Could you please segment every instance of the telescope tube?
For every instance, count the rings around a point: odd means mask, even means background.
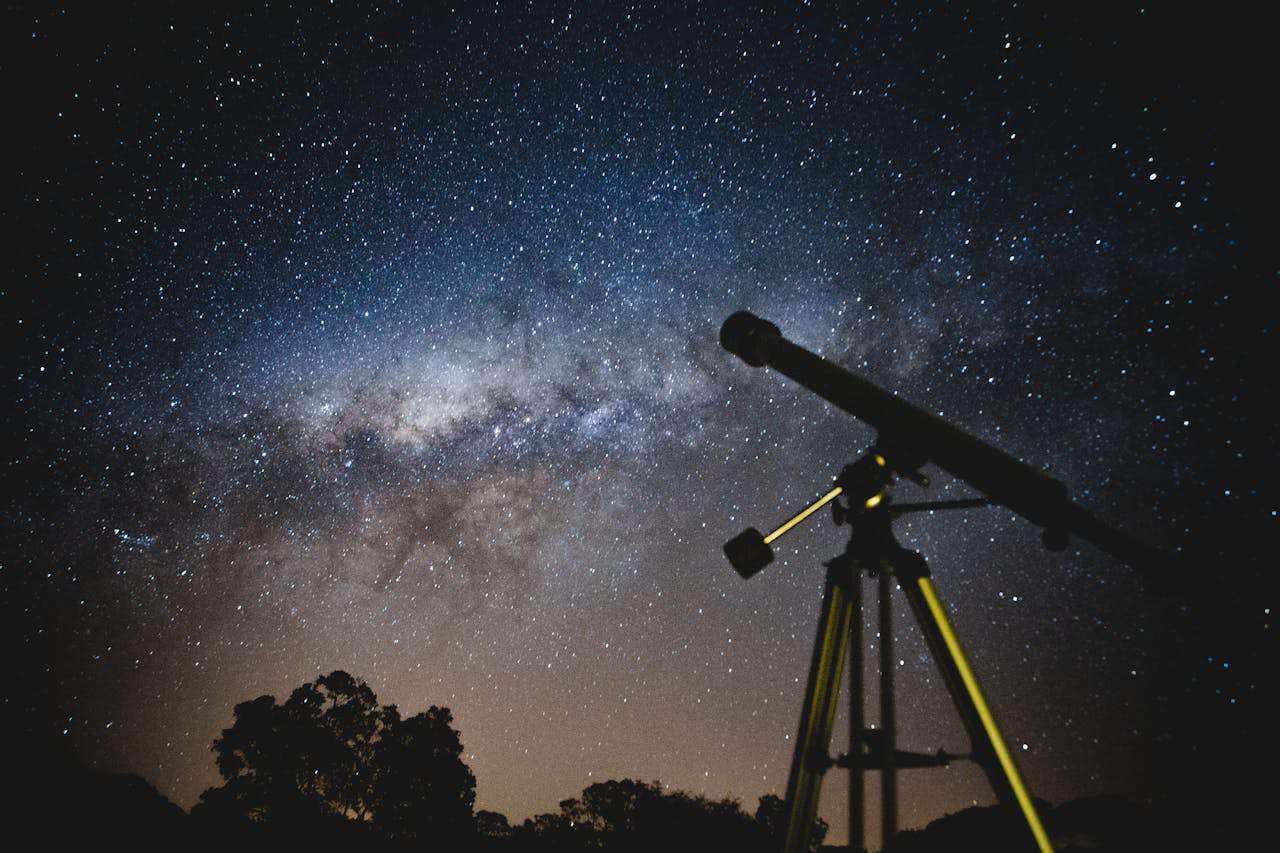
[[[1069,499],[1067,487],[1061,482],[902,399],[862,377],[787,340],[777,326],[746,311],[738,311],[725,320],[720,333],[721,346],[753,367],[767,366],[777,370],[849,414],[875,427],[884,446],[907,452],[913,466],[929,460],[963,480],[991,499],[1046,529],[1046,544],[1064,545],[1064,534],[1070,532],[1137,570],[1152,568],[1160,554],[1127,534],[1106,525]]]

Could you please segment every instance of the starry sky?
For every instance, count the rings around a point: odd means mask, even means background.
[[[750,369],[717,346],[719,323],[743,307],[779,324],[786,335],[1057,476],[1096,514],[1202,566],[1224,562],[1226,529],[1252,497],[1242,471],[1275,458],[1247,446],[1245,363],[1267,328],[1249,312],[1251,221],[1241,201],[1269,191],[1246,173],[1253,144],[1201,58],[1178,61],[1187,28],[1136,7],[1041,10],[803,4],[794,8],[591,4],[232,6],[208,13],[143,2],[120,11],[19,9],[6,68],[23,122],[6,175],[6,230],[17,239],[5,265],[10,493],[3,575],[13,670],[35,735],[98,766],[141,773],[185,808],[218,779],[209,746],[239,702],[346,668],[409,713],[439,703],[452,708],[478,782],[478,805],[521,820],[598,781],[628,776],[746,802],[783,791],[827,560],[845,543],[825,517],[780,541],[779,561],[746,583],[725,563],[719,546],[747,525],[766,529],[821,492],[875,435],[775,373]],[[1126,568],[1084,544],[1050,555],[1031,526],[1002,508],[902,518],[899,539],[925,554],[1034,793],[1054,801],[1103,792],[1167,802],[1207,719],[1230,721],[1260,704],[1243,637],[1269,637],[1271,599],[1235,600],[1224,582],[1159,600]],[[898,602],[899,739],[904,748],[966,750],[965,737],[902,601]],[[903,826],[992,798],[974,767],[903,773]],[[928,491],[900,485],[903,500],[970,496],[967,486],[939,475]],[[843,779],[831,776],[821,811],[843,840]]]

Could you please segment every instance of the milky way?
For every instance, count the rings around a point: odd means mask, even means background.
[[[1061,478],[1095,512],[1169,548],[1213,553],[1239,455],[1227,312],[1233,305],[1241,227],[1221,198],[1219,154],[1152,93],[1145,98],[1069,59],[1102,38],[1029,13],[662,12],[635,7],[507,8],[337,11],[211,15],[145,11],[132,23],[41,13],[23,23],[39,55],[62,71],[34,112],[39,128],[19,198],[29,247],[11,329],[18,344],[12,425],[27,483],[6,509],[16,549],[3,574],[23,680],[42,735],[103,766],[141,773],[185,807],[218,779],[209,746],[238,702],[345,668],[405,710],[451,706],[478,781],[478,804],[521,820],[596,781],[629,776],[745,801],[783,790],[826,560],[842,548],[840,532],[821,521],[783,540],[778,564],[745,583],[724,562],[719,545],[749,524],[764,528],[814,496],[875,437],[773,372],[750,370],[717,346],[718,324],[742,307],[778,323],[787,335]],[[1100,791],[1156,797],[1181,718],[1159,712],[1207,692],[1228,662],[1189,646],[1211,616],[1150,604],[1131,572],[1085,545],[1048,555],[1033,528],[1003,509],[903,519],[901,540],[926,554],[1035,793],[1055,801]],[[898,651],[902,744],[913,749],[968,747],[905,608]],[[974,768],[904,773],[904,826],[992,797]],[[841,779],[832,778],[822,811],[842,838]],[[970,494],[942,476],[929,497]],[[1248,686],[1234,685],[1215,701],[1249,701]]]

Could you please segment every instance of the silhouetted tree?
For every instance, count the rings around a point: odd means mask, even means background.
[[[291,696],[291,703],[301,692],[308,709],[320,708],[316,718],[329,734],[329,742],[336,745],[325,768],[328,772],[323,794],[330,808],[335,812],[362,820],[369,815],[371,787],[376,775],[373,767],[377,745],[387,726],[400,718],[394,706],[381,707],[374,692],[366,684],[343,671],[335,671],[329,675],[319,677],[313,686],[305,685]]]
[[[624,779],[592,784],[582,792],[581,800],[568,800],[561,803],[562,812],[574,819],[580,824],[590,826],[598,831],[612,833],[631,832],[637,829],[636,821],[643,818],[650,805],[663,796],[660,782],[645,783],[629,779]]]
[[[227,783],[222,788],[206,791],[197,810],[198,817],[218,817],[223,822],[239,817],[254,822],[302,822],[316,817],[326,810],[323,791],[327,784],[329,765],[334,762],[339,746],[317,719],[319,711],[309,695],[314,685],[306,685],[297,691],[285,705],[278,705],[271,695],[235,705],[233,726],[225,730],[213,745],[219,771]]]
[[[743,811],[738,801],[730,798],[715,800],[677,790],[645,803],[639,817],[634,850],[662,848],[672,850],[705,851],[712,850],[762,850],[764,836],[755,821]]]
[[[461,758],[463,748],[458,732],[452,728],[453,719],[449,709],[433,706],[427,711],[401,721],[393,706],[387,717],[387,726],[373,751],[374,775],[372,798],[378,826],[393,837],[409,839],[436,838],[457,838],[474,832],[473,809],[475,797],[475,777]]]
[[[767,794],[760,797],[755,816],[756,822],[768,837],[772,846],[780,850],[785,837],[788,821],[788,810],[785,800],[773,794]],[[815,818],[810,837],[810,850],[817,850],[825,839],[829,828],[827,823],[822,818]]]
[[[760,797],[755,816],[757,823],[772,837],[781,837],[786,831],[788,816],[786,801],[774,794],[767,794]]]
[[[539,814],[525,820],[521,826],[522,833],[526,835],[551,836],[561,836],[565,834],[576,825],[580,826],[562,811],[558,813],[545,813]],[[576,803],[576,800],[566,800],[561,802],[562,810],[567,803]]]
[[[235,722],[213,744],[219,770],[227,784],[216,793],[209,791],[201,798],[213,812],[228,817],[238,813],[255,822],[301,822],[329,813],[363,820],[369,811],[369,792],[373,774],[371,765],[373,745],[385,724],[386,711],[379,706],[371,688],[339,670],[296,689],[282,706],[269,695],[235,706]]]
[[[665,792],[658,782],[647,783],[628,779],[593,784],[583,791],[581,797],[561,801],[559,813],[538,815],[524,823],[516,835],[531,849],[630,851],[634,850],[693,851],[728,849],[740,851],[762,851],[768,849],[769,839],[760,826],[733,799],[713,800],[681,791]]]
[[[506,816],[500,813],[486,810],[480,810],[475,813],[475,827],[478,835],[488,838],[506,838],[512,836],[512,829]]]
[[[192,816],[227,828],[264,825],[305,828],[311,833],[361,825],[372,826],[387,836],[409,839],[429,833],[454,837],[473,832],[474,777],[461,758],[462,745],[448,709],[435,707],[404,720],[394,706],[381,706],[367,684],[340,670],[298,687],[282,705],[269,695],[234,706],[235,722],[214,741],[213,748],[225,785],[203,792]]]

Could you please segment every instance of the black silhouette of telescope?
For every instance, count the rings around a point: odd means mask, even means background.
[[[901,474],[916,480],[918,467],[930,461],[968,483],[996,504],[1003,505],[1043,528],[1043,542],[1051,550],[1062,551],[1073,534],[1144,574],[1162,560],[1158,552],[1129,535],[1107,525],[1070,500],[1066,485],[861,377],[785,339],[777,326],[743,310],[730,316],[721,328],[720,345],[753,367],[771,367],[872,427],[897,451],[890,459]],[[744,568],[766,557],[762,535],[751,549],[745,541],[738,546]]]
[[[823,603],[788,780],[785,853],[807,852],[824,773],[833,766],[849,769],[849,842],[852,850],[863,847],[864,772],[877,769],[881,774],[883,846],[889,845],[897,828],[897,769],[945,766],[954,756],[945,752],[913,753],[897,749],[893,679],[892,579],[902,591],[972,744],[967,757],[979,766],[1008,815],[1025,823],[1027,849],[1052,852],[1052,845],[1030,794],[950,621],[923,556],[902,547],[894,537],[890,522],[901,513],[1004,505],[1042,528],[1045,547],[1063,551],[1073,534],[1142,572],[1162,561],[1158,552],[1124,533],[1108,526],[1071,501],[1065,484],[784,338],[777,326],[743,310],[730,316],[719,333],[722,346],[754,367],[772,367],[877,430],[877,441],[858,461],[845,466],[826,493],[766,535],[751,527],[724,545],[725,556],[743,577],[751,577],[774,559],[772,543],[830,503],[837,524],[848,524],[852,532],[844,553],[828,562]],[[879,578],[880,725],[877,730],[864,727],[862,620],[863,575]],[[931,461],[982,492],[982,498],[894,505],[889,490],[898,476],[929,485],[920,468]],[[828,754],[842,675],[848,657],[850,675],[849,752],[835,759]]]

